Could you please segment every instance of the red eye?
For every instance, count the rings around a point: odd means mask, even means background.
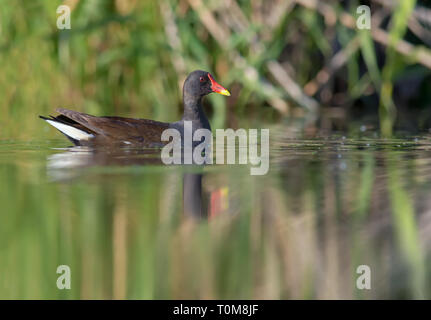
[[[200,82],[205,82],[205,78],[201,76],[200,78]]]

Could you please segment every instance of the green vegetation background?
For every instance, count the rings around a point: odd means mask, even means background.
[[[237,126],[245,119],[253,125],[312,114],[320,115],[326,106],[336,106],[348,111],[355,105],[359,105],[359,113],[372,115],[379,121],[384,134],[390,135],[397,114],[394,99],[394,81],[407,78],[413,73],[421,76],[415,105],[425,118],[429,116],[429,85],[430,73],[427,66],[430,50],[425,43],[415,38],[410,54],[402,54],[396,49],[407,30],[407,22],[415,7],[416,1],[408,0],[386,9],[385,22],[389,43],[386,47],[376,46],[370,30],[358,30],[342,14],[355,18],[358,1],[343,2],[329,1],[325,10],[339,18],[331,24],[324,10],[311,4],[316,2],[303,0],[294,5],[294,1],[205,1],[197,0],[165,1],[103,0],[81,1],[4,1],[0,1],[0,113],[0,137],[8,139],[52,138],[53,131],[37,121],[37,115],[53,113],[56,107],[66,107],[98,115],[119,115],[152,118],[163,121],[173,121],[181,116],[181,85],[187,73],[195,69],[205,69],[215,74],[219,82],[230,89],[234,95],[228,100],[211,95],[208,110],[214,127]],[[71,30],[58,30],[56,9],[61,3],[72,7]],[[318,83],[319,91],[313,90],[312,85],[326,65],[329,69],[328,83]],[[340,69],[331,71],[331,64],[341,50],[347,59]],[[295,97],[295,86],[306,93],[311,91],[313,101],[308,101],[305,93]],[[283,80],[287,70],[292,79],[292,84]],[[415,125],[424,129],[424,120]],[[373,93],[378,99],[368,99]],[[336,98],[324,100],[328,95]]]

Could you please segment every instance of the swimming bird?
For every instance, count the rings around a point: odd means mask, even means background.
[[[183,88],[183,101],[184,111],[182,119],[176,122],[170,123],[161,122],[147,119],[140,119],[110,116],[95,116],[71,110],[60,108],[55,110],[61,115],[48,117],[40,116],[40,118],[44,120],[57,129],[76,145],[81,146],[128,145],[148,147],[160,147],[168,142],[161,141],[161,136],[164,130],[174,128],[182,132],[184,128],[184,121],[192,121],[193,132],[198,129],[206,129],[211,130],[209,122],[202,108],[202,101],[203,97],[213,92],[228,96],[230,96],[229,91],[216,82],[213,76],[208,72],[200,70],[196,70],[189,74],[184,83]]]

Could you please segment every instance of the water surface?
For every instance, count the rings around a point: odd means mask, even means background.
[[[371,132],[355,138],[339,135],[306,138],[300,135],[291,137],[281,128],[271,131],[270,168],[266,176],[251,176],[248,165],[163,166],[156,151],[92,152],[84,148],[70,148],[68,140],[36,141],[0,141],[0,298],[121,299],[251,299],[304,299],[430,298],[431,200],[431,138],[428,134],[383,140]],[[69,265],[72,275],[71,290],[59,290],[56,286],[58,265]],[[358,290],[356,268],[365,264],[371,269],[371,290]]]

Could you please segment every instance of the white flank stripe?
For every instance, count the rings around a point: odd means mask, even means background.
[[[47,122],[56,128],[63,133],[72,138],[79,141],[82,140],[89,140],[89,139],[94,137],[94,135],[68,125],[58,122],[51,120],[46,120]]]

